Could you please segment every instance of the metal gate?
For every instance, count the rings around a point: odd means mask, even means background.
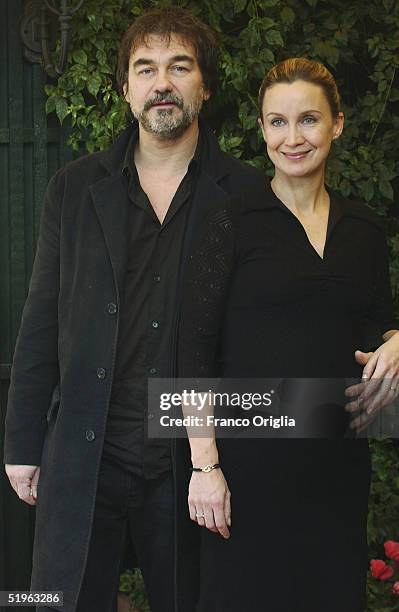
[[[2,464],[3,450],[4,422],[12,356],[31,273],[39,222],[41,206],[49,177],[73,156],[66,144],[66,129],[60,127],[56,118],[52,116],[46,117],[44,85],[47,77],[40,65],[29,63],[24,57],[20,31],[20,25],[24,7],[23,0],[0,0],[0,455]],[[25,590],[29,588],[34,520],[34,510],[19,500],[9,485],[1,465],[0,474],[0,590]]]

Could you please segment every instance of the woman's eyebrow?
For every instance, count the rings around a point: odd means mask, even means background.
[[[322,114],[321,111],[314,109],[309,109],[311,110],[306,110],[301,112],[300,115],[303,115],[311,113],[315,113]],[[284,114],[279,112],[270,111],[270,112],[265,115],[266,117],[270,115],[275,115],[284,116]]]

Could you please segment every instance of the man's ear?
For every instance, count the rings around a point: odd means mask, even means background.
[[[209,100],[211,96],[211,92],[207,89],[203,87],[203,99],[204,101],[208,101]]]
[[[127,102],[130,104],[129,94],[128,93],[128,84],[127,82],[123,84],[123,94],[126,101]]]

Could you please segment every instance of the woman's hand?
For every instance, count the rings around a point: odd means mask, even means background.
[[[214,532],[219,533],[227,540],[230,536],[229,528],[231,525],[231,506],[230,501],[231,495],[221,469],[217,468],[208,473],[202,472],[193,472],[191,478],[189,487],[188,502],[190,518],[201,526],[205,527]]]
[[[355,351],[355,359],[359,364],[364,366],[361,383],[347,388],[345,393],[347,397],[354,398],[346,406],[347,412],[354,412],[362,410],[362,414],[351,422],[351,427],[360,432],[370,424],[379,410],[393,402],[399,393],[399,332],[396,332],[373,353],[364,353],[360,351]]]

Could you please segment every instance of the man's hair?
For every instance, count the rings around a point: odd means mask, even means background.
[[[123,36],[119,49],[118,62],[116,76],[119,93],[123,96],[123,87],[128,81],[129,61],[132,53],[141,45],[147,45],[150,35],[160,36],[169,45],[172,36],[176,36],[183,42],[192,46],[202,75],[205,89],[213,94],[216,90],[218,79],[219,55],[219,45],[215,32],[208,26],[186,9],[179,7],[167,7],[163,8],[156,8],[145,12],[133,22]]]
[[[321,87],[327,100],[331,110],[332,115],[335,119],[340,111],[340,97],[334,77],[330,72],[322,63],[304,58],[289,58],[272,67],[266,75],[260,87],[258,100],[260,116],[262,119],[262,110],[263,102],[266,91],[274,85],[280,83],[292,83],[298,80],[302,80],[317,85]]]

